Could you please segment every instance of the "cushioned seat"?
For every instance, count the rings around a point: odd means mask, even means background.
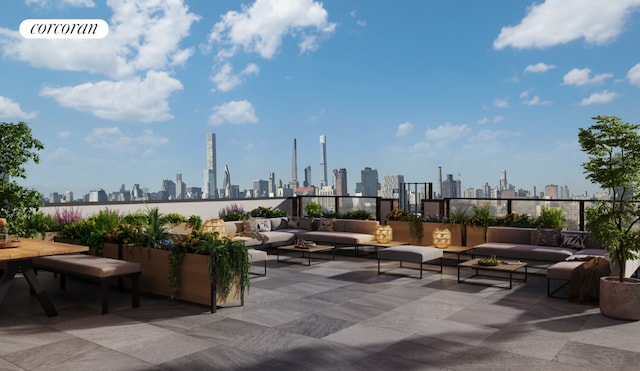
[[[378,274],[380,274],[380,260],[395,260],[400,261],[400,266],[402,269],[402,262],[411,262],[420,264],[420,279],[422,279],[423,264],[427,262],[439,259],[440,267],[439,272],[442,273],[442,264],[443,250],[432,247],[409,245],[401,245],[387,248],[377,251],[378,265]]]
[[[102,305],[102,314],[108,313],[108,280],[113,279],[126,277],[131,278],[132,282],[131,288],[132,300],[132,307],[139,307],[139,276],[141,272],[140,263],[81,254],[70,254],[68,255],[61,255],[41,257],[33,259],[33,264],[36,269],[44,270],[59,273],[61,276],[60,286],[64,291],[66,283],[66,279],[65,275],[71,275],[101,281]]]
[[[264,262],[264,272],[263,274],[257,273],[253,273],[262,276],[266,276],[267,272],[267,253],[264,251],[251,248],[247,249],[249,255],[250,261],[250,263],[263,262]]]

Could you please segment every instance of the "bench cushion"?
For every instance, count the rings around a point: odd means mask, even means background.
[[[70,254],[68,255],[61,255],[41,257],[36,258],[32,261],[37,268],[58,270],[76,274],[100,278],[104,278],[132,274],[141,272],[139,263],[81,254]]]
[[[267,258],[267,252],[260,250],[250,248],[250,249],[247,250],[249,255],[250,261],[252,263],[256,262],[265,261]]]
[[[379,259],[404,261],[409,262],[422,263],[444,257],[442,250],[433,247],[409,245],[402,245],[386,248],[378,251],[377,255]]]

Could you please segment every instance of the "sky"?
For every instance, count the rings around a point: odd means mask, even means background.
[[[406,182],[437,182],[437,168],[461,181],[462,189],[498,185],[500,170],[507,170],[507,180],[517,188],[543,190],[546,184],[568,185],[571,194],[592,194],[600,189],[586,180],[581,165],[586,159],[577,142],[579,128],[589,128],[595,115],[612,115],[632,123],[640,123],[640,0],[498,0],[486,1],[464,0],[325,0],[185,1],[177,0],[11,0],[0,4],[0,121],[29,123],[33,136],[44,143],[40,164],[28,164],[28,177],[23,183],[44,193],[73,191],[76,197],[100,187],[108,192],[137,185],[158,192],[164,179],[174,180],[179,172],[187,186],[202,187],[206,156],[205,133],[216,133],[218,186],[222,187],[224,165],[229,167],[232,183],[249,190],[254,180],[268,178],[271,171],[286,184],[290,181],[293,138],[297,140],[298,181],[302,181],[304,168],[311,165],[312,183],[319,185],[321,178],[319,136],[325,135],[330,183],[333,169],[346,168],[349,193],[353,194],[363,168],[377,169],[381,184],[385,175],[403,174]],[[19,31],[20,22],[31,19],[102,19],[110,28],[102,39],[37,39],[23,37]]]

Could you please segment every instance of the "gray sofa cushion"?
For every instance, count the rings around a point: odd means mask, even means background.
[[[494,255],[501,258],[506,258],[527,260],[557,262],[562,261],[576,253],[578,250],[567,248],[546,246],[525,244],[492,242],[478,245],[472,248],[472,254],[480,256],[490,256]]]

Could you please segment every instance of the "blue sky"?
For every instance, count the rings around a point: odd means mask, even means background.
[[[232,183],[251,189],[253,179],[267,179],[270,172],[287,184],[291,177],[291,155],[293,138],[298,142],[298,178],[302,179],[304,166],[312,166],[312,182],[319,186],[321,176],[319,135],[327,135],[327,168],[347,168],[349,193],[353,193],[363,167],[377,168],[381,183],[384,175],[403,174],[407,182],[437,182],[437,167],[461,180],[463,189],[498,184],[499,170],[507,169],[508,180],[518,188],[543,190],[546,184],[567,185],[573,194],[599,191],[584,178],[580,164],[586,160],[577,143],[578,128],[590,126],[594,115],[614,115],[634,124],[640,122],[640,0],[454,1],[408,0],[397,2],[378,0],[273,0],[233,1],[16,0],[0,4],[0,121],[29,123],[35,136],[46,145],[39,165],[30,165],[26,184],[45,193],[72,190],[78,195],[101,187],[109,192],[138,183],[154,192],[160,189],[162,179],[173,179],[180,172],[188,186],[202,187],[205,159],[205,132],[216,132],[219,187],[225,165],[229,166]],[[22,38],[17,29],[24,19],[73,19],[103,19],[111,26],[107,38],[95,40],[39,40]]]

